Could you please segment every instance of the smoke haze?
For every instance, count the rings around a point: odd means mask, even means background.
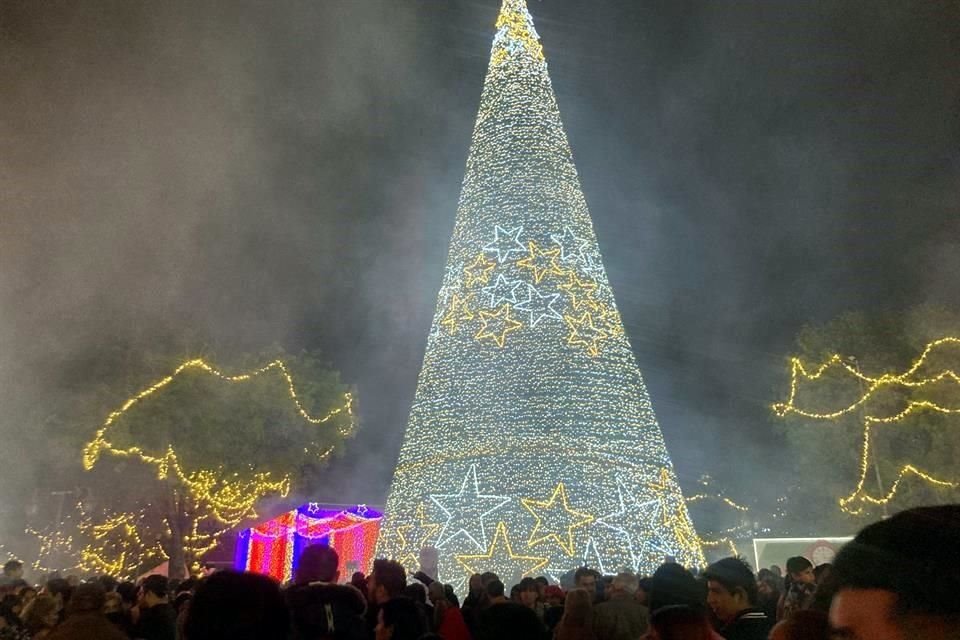
[[[383,501],[409,410],[444,262],[499,2],[495,1],[390,0],[255,2],[80,3],[11,1],[0,4],[0,383],[0,434],[20,465],[3,465],[4,481],[16,486],[26,469],[50,463],[50,451],[32,449],[24,436],[43,415],[43,402],[75,384],[64,372],[117,340],[150,346],[159,337],[191,332],[225,348],[255,350],[273,343],[322,349],[360,393],[362,429],[315,498],[374,503]],[[768,413],[799,327],[852,310],[958,303],[957,196],[960,179],[960,4],[926,2],[808,3],[530,0],[613,289],[683,486],[710,472],[731,495],[748,496],[781,463],[780,440],[769,426]]]

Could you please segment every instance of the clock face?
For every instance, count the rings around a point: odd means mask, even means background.
[[[836,555],[835,547],[824,542],[819,542],[814,545],[810,551],[810,557],[815,567],[825,563],[831,563]]]

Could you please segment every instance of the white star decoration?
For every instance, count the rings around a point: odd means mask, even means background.
[[[591,536],[588,540],[583,554],[582,563],[585,566],[598,569],[600,573],[606,575],[607,573],[606,569],[604,566],[601,555],[598,551],[594,540]]]
[[[543,295],[532,285],[527,284],[527,296],[526,300],[521,301],[514,306],[515,310],[526,312],[530,314],[530,326],[534,327],[538,324],[540,320],[546,317],[562,320],[562,316],[553,306],[561,296],[558,293]]]
[[[310,502],[308,505],[308,511],[311,515],[315,514],[320,510],[319,505],[318,503],[314,502]]]
[[[527,254],[527,247],[520,242],[519,237],[523,231],[523,227],[521,226],[508,231],[498,225],[495,225],[495,236],[493,241],[483,247],[484,252],[496,253],[498,262],[502,263],[506,261],[511,253]]]
[[[624,498],[625,489],[622,480],[617,479],[618,510],[604,516],[597,518],[596,524],[606,527],[621,535],[623,540],[626,544],[631,558],[631,563],[635,569],[638,561],[630,533],[620,526],[620,523],[630,519],[632,515]],[[630,501],[635,509],[637,504],[635,499],[631,497]]]
[[[561,261],[578,263],[586,261],[585,251],[588,244],[587,240],[578,237],[574,235],[570,227],[564,227],[562,235],[550,234],[550,240],[561,248]]]
[[[447,518],[442,527],[436,546],[441,548],[452,539],[462,534],[481,550],[486,552],[488,543],[483,519],[510,501],[509,496],[486,495],[480,494],[476,472],[476,464],[470,466],[464,478],[459,493],[449,495],[429,495],[430,499],[437,505]]]
[[[517,303],[516,292],[517,288],[523,283],[519,280],[508,281],[503,274],[498,274],[495,284],[481,288],[484,294],[490,296],[489,303],[489,307],[494,308],[499,306],[501,302]]]

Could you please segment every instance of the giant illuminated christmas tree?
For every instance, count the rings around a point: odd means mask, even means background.
[[[686,564],[702,564],[703,556],[608,281],[550,81],[542,47],[524,0],[503,0],[472,142],[447,264],[414,401],[388,501],[378,554],[399,559],[411,570],[418,568],[420,548],[433,545],[438,551],[440,580],[459,584],[469,573],[494,570],[509,584],[521,575],[559,574],[583,564],[608,572],[629,569],[649,572],[669,555]]]

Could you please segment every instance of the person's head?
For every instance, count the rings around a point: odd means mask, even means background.
[[[108,593],[115,591],[119,582],[111,576],[107,575],[102,575],[97,578],[97,580],[103,587],[105,592]]]
[[[701,585],[688,570],[676,563],[668,563],[660,566],[649,580],[649,586],[650,592],[648,605],[651,611],[667,606],[676,605],[683,605],[704,610],[706,606],[706,595]]]
[[[564,604],[566,596],[562,588],[556,585],[549,585],[545,591],[545,600],[548,606],[560,606]]]
[[[815,567],[813,571],[816,584],[821,585],[830,579],[832,572],[832,563],[823,563]]]
[[[174,593],[178,595],[182,593],[190,593],[194,591],[199,581],[196,578],[190,577],[178,583]]]
[[[415,605],[411,600],[404,598],[393,598],[383,603],[379,610],[377,624],[375,630],[375,640],[417,640],[425,631],[418,611]]]
[[[105,614],[117,614],[122,613],[123,609],[122,597],[114,591],[105,593],[105,602],[103,610]]]
[[[511,587],[510,594],[510,601],[517,603],[521,603],[521,596],[520,598],[521,590],[520,585],[516,584]]]
[[[72,588],[69,584],[66,579],[57,576],[48,580],[45,586],[46,593],[52,596],[57,601],[59,609],[63,609],[68,604],[72,590]]]
[[[22,578],[23,572],[23,563],[15,559],[11,559],[4,564],[3,571],[3,577],[14,580]]]
[[[446,602],[446,592],[443,584],[438,581],[435,581],[430,583],[427,589],[429,600],[436,606],[438,603]]]
[[[77,585],[72,594],[67,609],[67,614],[72,615],[96,613],[103,613],[106,600],[106,592],[99,582],[92,583],[84,583]]]
[[[634,595],[634,599],[639,603],[645,605],[645,606],[649,604],[649,600],[651,588],[651,583],[652,579],[648,576],[643,578],[638,578],[637,589]]]
[[[475,573],[470,576],[468,586],[469,584],[469,592],[476,597],[482,593],[484,589],[484,584],[482,580],[482,575]]]
[[[283,640],[287,639],[289,622],[287,609],[278,584],[271,578],[259,574],[230,571],[218,571],[200,582],[193,597],[186,617],[183,636],[185,640]]]
[[[427,589],[422,583],[415,582],[405,586],[402,595],[410,599],[416,603],[426,604],[428,594]],[[431,582],[431,585],[436,584],[436,582]]]
[[[576,588],[584,589],[590,593],[595,595],[597,582],[596,573],[592,570],[586,567],[579,567],[574,574],[574,581]]]
[[[153,574],[148,576],[141,581],[140,592],[140,601],[143,606],[150,607],[168,602],[168,596],[169,582],[166,576]]]
[[[684,605],[668,605],[653,612],[650,622],[651,631],[650,636],[651,640],[711,640],[714,636],[705,609],[701,607],[691,607]]]
[[[494,580],[499,580],[499,576],[493,572],[485,572],[481,574],[481,583],[484,588],[491,582]]]
[[[593,593],[585,589],[577,588],[567,592],[562,620],[564,625],[581,626],[587,626],[592,620],[592,611]]]
[[[498,579],[494,579],[486,585],[486,592],[490,599],[495,602],[501,601],[505,599],[505,585]]]
[[[758,599],[766,600],[772,598],[779,598],[779,579],[768,569],[761,569],[757,575],[757,579]]]
[[[538,576],[534,579],[537,585],[538,595],[538,599],[542,602],[545,598],[546,589],[549,585],[549,580],[544,576]]]
[[[56,625],[59,620],[59,604],[55,597],[45,594],[43,595],[38,595],[24,612],[23,617],[24,626],[31,635],[35,635],[39,630],[51,628]]]
[[[769,635],[769,640],[829,640],[830,633],[827,614],[821,611],[811,610],[798,610],[774,626]]]
[[[540,594],[538,583],[532,578],[528,577],[522,579],[519,585],[520,593],[520,603],[528,607],[533,608],[539,599]]]
[[[639,582],[637,576],[628,572],[621,572],[616,575],[611,582],[608,593],[610,598],[634,598],[639,586]]]
[[[828,613],[835,636],[855,640],[929,639],[955,637],[960,623],[960,504],[911,509],[866,527],[838,553],[833,563],[832,585],[836,590]]]
[[[753,606],[757,603],[757,587],[755,577],[749,565],[742,559],[735,557],[729,557],[718,561],[710,565],[705,572],[708,590],[707,597],[707,603],[721,622],[727,623],[733,620],[740,612]]]
[[[406,584],[406,572],[403,566],[395,561],[380,558],[374,561],[372,570],[368,580],[368,596],[373,603],[380,604],[402,595]]]
[[[300,585],[317,582],[336,583],[339,578],[339,558],[336,550],[325,544],[313,544],[303,549],[296,569],[294,583]]]
[[[771,565],[771,567],[769,568],[771,572],[779,578],[783,578],[783,573],[781,567],[777,565]]]
[[[813,584],[815,580],[813,565],[808,559],[802,556],[795,556],[788,559],[786,565],[787,572],[793,583],[802,584]]]
[[[123,605],[125,608],[129,608],[136,604],[138,593],[138,588],[133,582],[125,581],[118,584],[116,591],[121,596]]]

